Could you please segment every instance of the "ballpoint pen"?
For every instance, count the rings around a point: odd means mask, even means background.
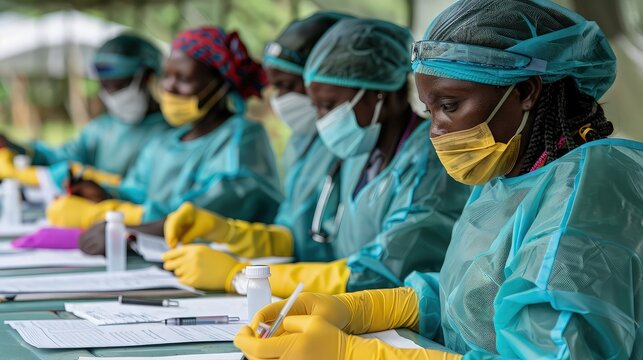
[[[279,327],[294,304],[295,300],[304,288],[304,284],[300,282],[280,312],[276,320],[272,325],[260,324],[258,331],[260,328],[259,336],[264,339],[272,337]],[[248,360],[244,354],[240,360]]]
[[[127,305],[137,305],[150,306],[173,307],[179,307],[179,302],[175,300],[163,299],[150,299],[132,298],[121,296],[119,296],[118,300],[120,304]]]
[[[144,321],[137,321],[121,323],[109,324],[110,325],[129,325],[136,324],[157,323],[161,323],[167,325],[176,326],[199,325],[204,325],[227,324],[231,322],[235,322],[240,321],[240,317],[233,317],[226,315],[217,315],[213,316],[182,317],[170,318],[162,320]]]

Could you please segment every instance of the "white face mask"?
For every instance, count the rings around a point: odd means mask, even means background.
[[[280,96],[273,96],[270,100],[271,106],[276,115],[290,127],[293,132],[300,134],[312,134],[316,132],[315,120],[317,120],[317,110],[313,105],[311,100],[308,96],[295,92],[290,92]]]
[[[150,98],[148,92],[140,88],[143,76],[142,72],[134,76],[131,82],[128,86],[113,93],[109,93],[105,90],[101,89],[99,96],[105,105],[109,113],[125,123],[133,125],[141,122],[145,116],[148,108]]]
[[[353,108],[361,99],[365,93],[365,89],[361,89],[350,102],[346,102],[338,106],[329,112],[316,122],[316,126],[321,139],[329,150],[341,159],[346,159],[352,156],[359,155],[370,152],[375,147],[381,130],[381,125],[378,121],[383,104],[383,99],[380,97],[375,107],[373,116],[369,125],[365,127],[360,126]]]

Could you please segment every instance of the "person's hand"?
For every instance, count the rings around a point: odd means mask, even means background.
[[[139,205],[117,200],[106,200],[96,203],[80,197],[71,195],[64,195],[55,199],[47,208],[47,219],[50,224],[62,227],[78,227],[83,229],[87,229],[97,223],[104,221],[106,213],[112,211],[117,211],[123,213],[124,217],[124,222],[126,226],[140,225],[143,215],[143,207]]]
[[[15,168],[13,163],[13,159],[15,155],[8,147],[0,147],[0,179],[11,178],[15,177],[16,173]]]
[[[95,182],[90,180],[81,180],[70,185],[70,189],[72,195],[78,196],[94,202],[98,202],[112,198],[102,187]],[[68,185],[70,180],[67,180]]]
[[[106,222],[102,222],[92,226],[80,235],[79,242],[79,246],[80,250],[87,254],[92,255],[105,255],[105,238]]]
[[[315,315],[323,318],[332,325],[342,329],[350,322],[352,315],[349,308],[341,301],[336,296],[318,293],[301,293],[297,298],[288,314],[289,316],[296,315]],[[259,323],[272,324],[277,318],[287,300],[282,300],[268,305],[257,312],[253,318],[250,325],[252,329],[257,329]],[[280,336],[283,332],[283,327],[277,330],[274,336]]]
[[[204,240],[209,240],[206,235],[216,236],[216,232],[226,233],[228,229],[228,225],[224,218],[208,211],[197,208],[191,202],[185,202],[178,209],[167,216],[164,227],[164,232],[167,244],[171,248],[175,248],[179,243],[186,244],[193,242],[196,238],[201,238]]]
[[[289,316],[284,319],[283,326],[285,330],[285,335],[265,339],[257,338],[254,331],[248,326],[243,327],[234,339],[234,345],[240,349],[250,360],[269,359],[305,359],[309,360],[346,359],[347,348],[356,340],[363,340],[346,334],[320,316],[305,316]]]
[[[211,248],[205,245],[186,245],[169,251],[163,254],[162,258],[164,262],[164,270],[173,271],[181,283],[200,289],[207,290],[225,290],[227,285],[231,282],[232,272],[236,270],[240,264],[236,259],[229,255]]]
[[[318,315],[287,316],[283,321],[284,335],[265,339],[256,337],[253,329],[245,325],[234,338],[234,345],[240,349],[250,360],[279,359],[285,360],[296,359],[318,360],[327,359],[356,360],[369,359],[449,360],[461,360],[463,355],[430,349],[402,349],[391,346],[378,339],[366,339],[356,336],[348,335]]]

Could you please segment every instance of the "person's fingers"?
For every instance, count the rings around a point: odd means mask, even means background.
[[[287,301],[288,300],[283,300],[276,302],[272,303],[264,307],[256,313],[251,322],[250,327],[254,329],[257,329],[259,323],[265,323],[269,324],[275,321],[279,313]]]
[[[187,249],[182,247],[180,248],[172,249],[162,254],[162,260],[165,262],[179,258],[183,256],[184,256],[186,250],[184,249]]]
[[[251,359],[278,359],[294,345],[300,337],[300,334],[292,334],[264,339],[257,338],[251,328],[246,326],[240,331],[234,339],[235,346],[242,350],[242,352]]]

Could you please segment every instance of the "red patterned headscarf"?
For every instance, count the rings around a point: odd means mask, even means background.
[[[246,48],[236,32],[226,34],[222,27],[204,26],[186,30],[178,34],[172,42],[172,50],[178,50],[199,61],[217,70],[224,78],[228,80],[234,89],[245,99],[253,95],[260,97],[260,91],[267,83],[267,76],[261,66],[250,57]]]

